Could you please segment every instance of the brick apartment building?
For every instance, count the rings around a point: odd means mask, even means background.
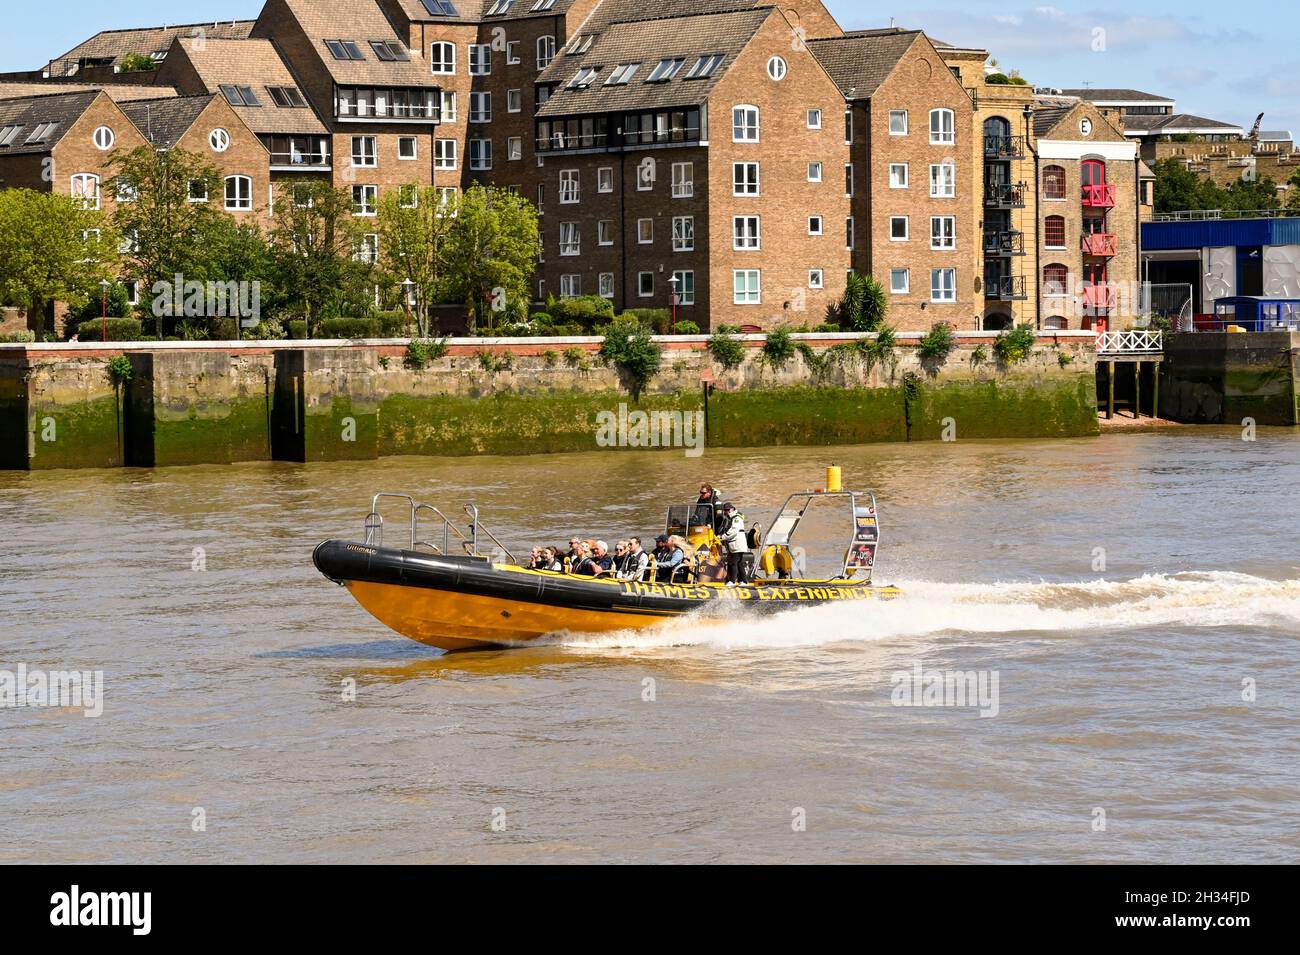
[[[380,194],[412,183],[456,191],[476,182],[510,187],[538,203],[544,241],[535,295],[606,295],[617,307],[669,307],[703,327],[722,323],[757,328],[821,322],[852,270],[872,273],[890,294],[890,321],[902,330],[923,330],[939,320],[974,329],[1063,318],[1041,289],[1046,265],[1110,281],[1136,277],[1136,220],[1138,178],[1113,158],[1125,137],[1092,106],[1066,118],[1025,88],[985,83],[987,52],[951,46],[906,29],[843,31],[818,0],[790,8],[759,0],[381,0],[268,0],[256,20],[100,33],[32,74],[0,77],[0,103],[35,88],[106,91],[99,109],[115,109],[135,133],[159,114],[193,119],[172,141],[213,157],[225,175],[249,177],[253,216],[262,219],[292,182],[320,178],[352,190],[358,215],[373,215]],[[1084,178],[1098,174],[1080,143],[1098,143],[1113,206],[1063,209],[1069,248],[1046,244],[1045,227],[1059,240],[1057,212],[1041,215],[1043,137],[1050,139],[1070,195],[1082,195]],[[150,56],[157,70],[124,71],[132,53]],[[1095,133],[1066,132],[1088,110]],[[1083,240],[1100,222],[1117,247],[1104,240]],[[226,130],[233,145],[213,153],[218,128]],[[9,161],[0,145],[0,177]]]

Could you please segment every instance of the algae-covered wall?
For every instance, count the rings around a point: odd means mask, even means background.
[[[1248,417],[1260,425],[1292,425],[1300,421],[1300,407],[1297,403],[1297,377],[1300,373],[1297,353],[1300,349],[1300,335],[1288,332],[1175,334],[1167,338],[1161,377],[1160,416],[1187,423],[1239,423]]]
[[[132,364],[131,381],[116,388],[106,372],[113,351],[30,345],[0,355],[0,415],[6,468],[185,464],[277,459],[301,461],[367,459],[393,454],[533,453],[703,443],[695,422],[714,446],[816,445],[968,437],[1050,437],[1096,433],[1092,338],[1066,335],[1045,338],[1025,361],[1003,368],[990,359],[991,335],[967,335],[943,362],[921,362],[913,335],[882,356],[844,347],[854,336],[805,336],[798,351],[775,367],[761,355],[762,336],[747,337],[745,361],[729,370],[713,360],[704,337],[664,339],[662,367],[635,401],[616,370],[599,361],[599,340],[453,340],[445,355],[417,368],[407,363],[405,345],[391,342],[327,343],[236,343],[122,347]],[[670,430],[638,433],[637,412],[657,412]],[[40,424],[52,417],[54,440],[42,443]]]

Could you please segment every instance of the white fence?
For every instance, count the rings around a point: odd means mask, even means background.
[[[1163,333],[1158,330],[1135,329],[1127,331],[1105,332],[1097,335],[1096,346],[1098,354],[1135,354],[1158,353],[1163,352]]]

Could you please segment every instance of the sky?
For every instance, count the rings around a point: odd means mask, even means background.
[[[1300,131],[1300,51],[1294,44],[1300,25],[1300,6],[1256,0],[1147,0],[1130,8],[1117,0],[1083,4],[1036,5],[1030,0],[913,0],[894,5],[858,0],[828,0],[827,5],[846,29],[887,26],[892,17],[898,25],[922,29],[953,45],[987,48],[1005,70],[1017,70],[1033,85],[1067,88],[1085,86],[1134,88],[1175,98],[1179,110],[1250,127],[1258,111],[1265,113],[1263,128]],[[5,30],[0,31],[0,72],[37,68],[100,29],[255,18],[262,0],[116,0],[106,7],[102,0],[57,0],[52,5],[6,0]]]

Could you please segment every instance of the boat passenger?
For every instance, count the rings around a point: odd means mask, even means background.
[[[596,540],[591,554],[593,561],[599,566],[598,575],[605,575],[613,573],[613,557],[609,554],[608,545],[604,540]]]
[[[701,484],[699,497],[696,504],[691,521],[692,526],[708,525],[712,524],[716,527],[718,519],[717,507],[719,492],[708,482]]]
[[[649,555],[642,549],[640,537],[632,537],[626,542],[627,548],[623,565],[617,576],[623,580],[642,580],[646,574],[649,562]]]
[[[685,556],[685,548],[676,546],[674,542],[680,538],[670,538],[665,535],[660,535],[656,540],[658,546],[655,551],[657,568],[656,575],[656,580],[660,582],[667,582],[671,580],[673,572],[682,564]]]
[[[556,547],[546,547],[543,551],[543,565],[541,569],[552,571],[563,571],[563,563],[560,557],[561,550]]]
[[[575,556],[570,560],[568,571],[571,575],[594,576],[601,570],[592,558],[586,542],[579,540],[576,544]]]
[[[543,569],[543,548],[539,546],[535,546],[531,548],[529,561],[526,566],[530,569]]]
[[[616,542],[612,557],[613,557],[612,569],[616,578],[621,579],[627,562],[629,550],[627,540],[620,540]]]
[[[743,516],[738,513],[733,503],[727,502],[721,506],[722,524],[718,533],[724,549],[727,572],[727,585],[732,586],[747,582],[746,559],[749,549]]]

